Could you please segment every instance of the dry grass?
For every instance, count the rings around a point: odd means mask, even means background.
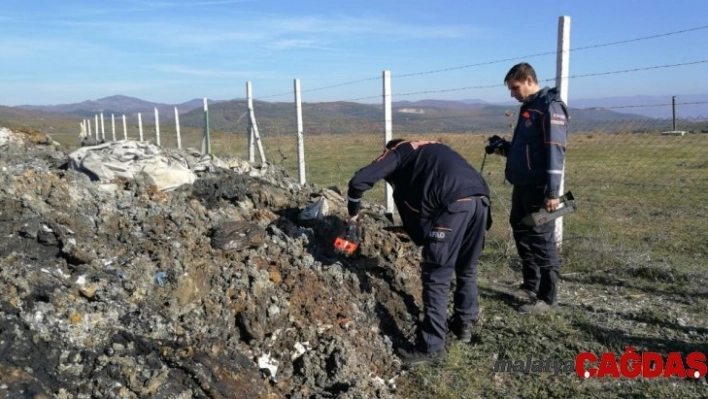
[[[513,397],[534,398],[561,397],[705,397],[706,385],[697,381],[632,379],[581,380],[575,376],[555,376],[551,374],[493,373],[493,363],[498,356],[522,361],[528,354],[537,359],[573,360],[578,353],[612,351],[619,354],[629,345],[640,351],[676,352],[708,351],[708,271],[705,267],[708,254],[704,241],[708,235],[706,195],[708,191],[708,135],[695,134],[682,137],[672,137],[655,134],[572,134],[567,153],[566,188],[572,190],[579,202],[579,211],[565,218],[560,311],[536,317],[520,316],[514,308],[520,304],[508,294],[508,289],[520,278],[515,250],[507,223],[511,187],[503,179],[504,160],[488,156],[483,173],[493,193],[494,224],[480,266],[480,297],[486,315],[474,346],[451,345],[450,358],[442,367],[424,367],[400,379],[399,396],[408,398]],[[353,136],[310,136],[305,138],[308,182],[343,188],[356,170],[372,161],[382,150],[382,138],[371,133]],[[264,136],[263,143],[268,161],[284,167],[293,177],[297,172],[296,136]],[[487,135],[473,134],[415,136],[420,139],[441,139],[456,149],[479,169],[483,160],[483,148]],[[248,154],[244,133],[212,132],[213,150],[216,155],[233,155],[246,158]],[[379,203],[383,197],[380,185],[364,198]],[[184,145],[199,148],[199,132],[194,132]]]

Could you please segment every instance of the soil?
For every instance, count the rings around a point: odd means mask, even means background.
[[[396,395],[396,381],[404,372],[393,350],[411,341],[420,310],[419,254],[416,247],[392,229],[382,210],[370,204],[362,219],[360,249],[350,258],[333,252],[333,240],[343,230],[347,204],[337,190],[299,184],[273,165],[254,167],[239,159],[213,159],[212,166],[199,171],[196,182],[169,192],[160,192],[145,174],[131,180],[95,181],[67,166],[67,153],[48,137],[36,131],[4,131],[0,152],[0,298],[0,396],[16,398],[285,398],[390,398]],[[304,209],[325,200],[329,212],[307,219]],[[166,150],[188,160],[195,157],[194,150]]]

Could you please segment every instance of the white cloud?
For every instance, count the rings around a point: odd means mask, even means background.
[[[179,8],[200,7],[204,7],[216,5],[225,5],[251,2],[255,0],[217,0],[195,1],[149,1],[131,0],[127,0],[126,3],[142,7],[161,8]]]
[[[44,37],[12,36],[12,34],[0,36],[0,48],[4,49],[0,53],[0,60],[4,60],[16,63],[27,62],[47,62],[48,59],[54,62],[58,62],[63,65],[65,60],[70,58],[76,60],[85,58],[89,58],[107,50],[106,48],[97,43],[80,39],[56,37]]]
[[[285,39],[281,40],[274,40],[268,43],[267,46],[269,49],[278,50],[303,49],[333,50],[334,48],[321,45],[316,40],[308,39]]]
[[[311,16],[309,17],[302,17],[263,19],[259,23],[268,27],[270,31],[285,33],[308,33],[329,34],[333,36],[343,36],[355,34],[367,34],[394,37],[433,38],[452,38],[472,36],[482,34],[482,30],[460,25],[425,25],[402,23],[387,18],[375,17],[362,17],[340,16],[329,17]]]
[[[263,70],[216,69],[204,68],[174,64],[156,64],[154,65],[148,65],[140,66],[141,69],[155,71],[159,73],[172,74],[199,77],[203,78],[232,79],[237,78],[241,79],[268,78],[284,78],[279,72]]]
[[[165,73],[174,74],[194,76],[214,78],[245,77],[253,75],[251,71],[224,70],[197,68],[179,65],[154,65],[152,66],[146,66],[145,68]]]
[[[43,31],[53,26],[61,30],[65,29],[91,32],[99,38],[109,38],[113,40],[128,40],[175,45],[215,45],[225,43],[251,43],[260,44],[285,41],[308,43],[307,48],[330,48],[314,41],[332,41],[363,35],[378,37],[382,40],[460,38],[483,35],[482,30],[462,25],[423,25],[397,22],[388,18],[376,17],[326,16],[302,16],[284,17],[244,13],[244,15],[226,14],[205,18],[198,15],[175,17],[167,22],[158,15],[143,11],[138,18],[125,18],[115,14],[110,18],[59,18],[45,23]]]

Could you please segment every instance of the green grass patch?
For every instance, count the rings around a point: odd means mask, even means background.
[[[504,160],[495,156],[486,157],[483,174],[492,192],[494,225],[488,235],[487,244],[480,263],[480,296],[485,320],[476,332],[478,339],[471,345],[452,344],[447,362],[438,367],[422,367],[399,378],[398,398],[451,398],[706,397],[705,382],[673,379],[599,379],[582,380],[573,374],[493,372],[495,362],[501,358],[524,360],[529,355],[536,359],[573,360],[579,353],[612,351],[619,355],[630,345],[641,351],[672,352],[708,351],[708,280],[706,238],[708,234],[708,134],[692,134],[681,137],[662,136],[658,133],[626,134],[571,134],[567,151],[566,188],[574,192],[580,210],[564,218],[563,262],[560,295],[561,307],[556,313],[524,317],[515,310],[521,303],[502,291],[502,286],[520,279],[519,263],[508,225],[511,186],[503,180]],[[364,133],[356,135],[317,135],[304,137],[307,181],[322,186],[336,186],[343,190],[356,170],[371,162],[384,148],[380,133]],[[294,135],[263,136],[263,145],[267,161],[283,167],[292,177],[297,177],[296,139]],[[421,139],[441,139],[465,156],[474,167],[482,168],[486,136],[478,133],[416,136]],[[247,139],[243,133],[212,132],[212,151],[218,156],[248,157]],[[201,132],[192,130],[183,141],[184,145],[200,148]],[[383,192],[381,183],[364,198],[382,204]],[[163,145],[172,146],[173,139],[163,135]]]

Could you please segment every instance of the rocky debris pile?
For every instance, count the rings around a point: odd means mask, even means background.
[[[412,338],[419,310],[418,251],[411,243],[389,231],[382,210],[374,207],[363,218],[359,254],[345,259],[333,252],[334,237],[344,228],[345,202],[336,191],[309,185],[302,187],[274,166],[255,167],[239,159],[212,159],[209,167],[195,168],[197,180],[168,192],[159,190],[148,174],[136,173],[131,180],[117,176],[108,181],[94,179],[68,167],[68,156],[57,144],[38,132],[10,132],[5,129],[0,136],[0,235],[0,397],[113,398],[159,397],[164,398],[326,398],[395,397],[396,381],[403,371],[392,349]],[[190,166],[205,164],[201,154],[188,150],[169,150],[170,155],[184,158]],[[307,212],[314,205],[320,212]]]

